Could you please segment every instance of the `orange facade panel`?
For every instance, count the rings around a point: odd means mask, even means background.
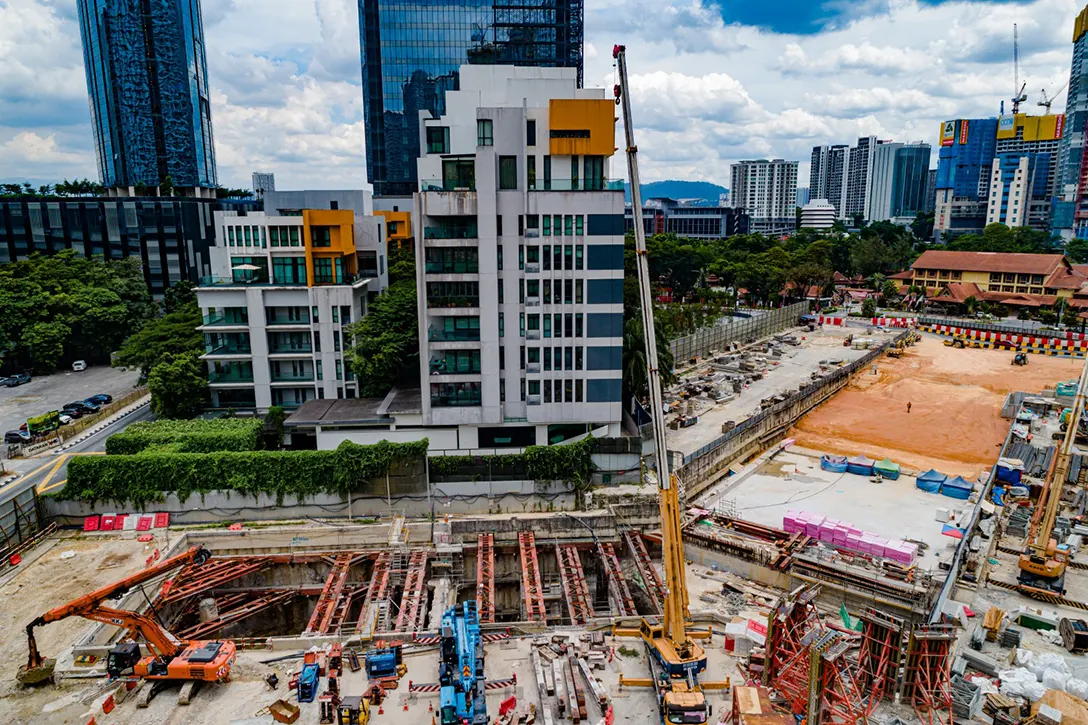
[[[312,287],[315,283],[315,259],[341,258],[343,275],[355,275],[357,270],[356,252],[354,234],[354,212],[350,210],[302,210],[303,231],[306,250],[307,284]]]
[[[615,103],[608,99],[550,99],[549,104],[549,154],[554,155],[585,155],[610,156],[615,153]]]

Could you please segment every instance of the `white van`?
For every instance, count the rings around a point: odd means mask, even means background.
[[[87,365],[85,361],[81,360],[78,360],[72,363],[72,370],[76,372],[81,372],[87,370]]]

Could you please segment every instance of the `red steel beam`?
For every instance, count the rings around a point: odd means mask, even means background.
[[[579,553],[577,547],[566,545],[557,545],[556,550],[562,584],[567,602],[569,615],[573,624],[581,626],[587,624],[589,619],[594,616],[588,585],[586,581]]]
[[[493,534],[486,533],[478,535],[477,558],[477,590],[476,597],[480,623],[495,623],[495,579],[495,555]]]
[[[522,589],[527,621],[546,623],[546,612],[534,534],[530,532],[520,532],[519,537],[519,548],[522,567]]]
[[[349,552],[337,555],[329,572],[323,589],[314,608],[304,633],[309,634],[327,634],[330,622],[335,612],[337,603],[346,583],[349,569],[353,559],[353,554]]]
[[[223,585],[248,574],[255,573],[270,567],[274,564],[271,557],[240,557],[227,559],[213,560],[201,567],[186,566],[175,578],[166,593],[157,598],[155,605],[159,606],[197,595]]]
[[[635,562],[644,585],[656,610],[659,615],[663,613],[665,594],[665,588],[656,569],[651,561],[642,536],[632,531],[628,531],[623,534]]]
[[[619,560],[611,543],[600,543],[598,549],[609,583],[609,592],[620,616],[634,616],[638,614],[620,566]]]
[[[215,619],[200,623],[177,634],[178,638],[183,640],[198,639],[210,636],[229,624],[245,619],[265,610],[284,604],[299,594],[296,589],[259,595],[254,598],[247,594],[228,595],[219,603],[219,616]]]
[[[359,617],[355,628],[359,631],[365,629],[367,612],[372,603],[388,598],[391,561],[391,552],[382,550],[375,561],[370,583],[367,590]]]
[[[409,561],[408,570],[402,595],[400,609],[394,632],[410,632],[422,629],[425,612],[422,605],[426,600],[426,575],[429,552],[424,549],[416,549],[411,552]]]

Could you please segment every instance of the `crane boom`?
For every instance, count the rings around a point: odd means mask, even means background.
[[[637,268],[651,413],[653,425],[656,468],[661,501],[663,553],[667,591],[664,609],[665,633],[679,652],[696,644],[688,636],[685,624],[688,605],[681,534],[682,530],[678,487],[669,470],[661,377],[657,353],[647,249],[642,214],[639,171],[633,125],[624,46],[617,46],[613,53],[618,65],[620,83],[618,96],[623,112],[627,164],[631,190]]]

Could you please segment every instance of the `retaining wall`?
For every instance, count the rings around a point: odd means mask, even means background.
[[[733,317],[723,324],[701,329],[691,335],[673,340],[669,343],[675,365],[679,367],[692,357],[703,357],[713,350],[721,351],[728,343],[735,342],[743,343],[752,342],[792,327],[798,325],[801,315],[808,311],[808,302],[800,302],[783,308],[762,311],[759,315],[751,318]]]
[[[687,497],[693,498],[711,486],[719,472],[758,453],[787,431],[797,420],[845,386],[856,372],[867,367],[889,347],[908,334],[902,332],[860,358],[829,375],[802,387],[791,397],[752,416],[716,440],[683,458],[683,465],[676,473],[684,482]]]

